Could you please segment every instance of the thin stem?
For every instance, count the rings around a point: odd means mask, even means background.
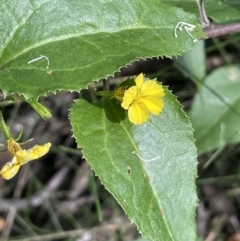
[[[112,97],[113,95],[113,91],[100,91],[96,92],[97,97],[98,96],[107,97]]]
[[[221,43],[219,38],[217,36],[216,38],[212,38],[214,39],[212,40],[214,44],[214,46],[215,44],[217,48],[220,53],[220,54],[222,58],[225,62],[228,66],[229,64],[230,66],[231,62],[227,53],[226,49],[224,47],[220,46],[220,42]]]
[[[103,90],[105,91],[109,91],[110,88],[109,84],[109,80],[108,79],[104,79],[103,82]]]
[[[86,229],[68,230],[70,231],[55,232],[47,234],[45,234],[37,236],[32,236],[25,238],[18,239],[14,238],[9,239],[9,241],[40,241],[45,240],[45,241],[49,240],[64,239],[64,238],[69,240],[71,238],[84,235],[85,234],[90,232],[92,235],[97,234],[103,230],[107,230],[109,232],[115,232],[115,231],[120,229],[121,231],[125,233],[131,229],[132,225],[127,223],[121,226],[121,227],[117,225],[107,225],[99,227],[94,228],[90,230]]]
[[[8,140],[12,138],[11,133],[9,129],[4,120],[1,109],[0,111],[0,128],[1,128],[4,135],[5,140]]]
[[[226,143],[222,146],[216,151],[214,153],[208,160],[203,167],[205,169],[207,168],[215,161],[219,154],[221,154],[227,145]]]
[[[90,179],[91,190],[95,200],[95,202],[98,218],[98,219],[101,223],[103,219],[103,215],[99,199],[98,191],[97,189],[95,180],[92,173],[91,172]]]
[[[204,0],[195,0],[197,4],[200,15],[201,20],[205,25],[203,28],[203,30],[207,36],[209,38],[211,38],[226,35],[240,32],[240,22],[232,23],[221,25],[211,25],[206,13],[204,5]]]
[[[197,6],[198,4],[198,8],[200,15],[201,21],[206,25],[204,26],[209,26],[210,24],[210,22],[207,16],[204,5],[204,0],[196,0]]]

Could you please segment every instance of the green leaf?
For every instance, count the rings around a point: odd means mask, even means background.
[[[240,66],[238,65],[234,65],[232,66],[219,68],[212,72],[206,79],[198,94],[196,94],[189,113],[189,115],[195,130],[194,135],[199,154],[201,154],[221,147],[227,143],[234,143],[240,141],[239,129],[240,117]]]
[[[71,110],[70,120],[73,128],[73,132],[79,146],[82,150],[84,156],[105,187],[117,200],[130,218],[137,226],[143,237],[158,241],[159,240],[170,241],[174,240],[183,241],[191,241],[196,240],[195,225],[195,210],[197,203],[195,180],[197,172],[196,149],[194,143],[192,126],[175,97],[165,88],[164,107],[163,112],[158,116],[151,116],[150,120],[140,126],[132,125],[126,116],[126,112],[120,106],[115,99],[104,98],[98,103],[94,105],[82,100],[77,100],[75,105]],[[140,157],[146,160],[158,158],[150,162],[142,161],[138,156],[131,154],[134,150]]]
[[[208,17],[209,17],[216,23],[225,23],[229,22],[238,21],[240,20],[240,1],[236,0],[237,1],[214,0],[205,0],[204,3],[206,12]],[[196,0],[173,0],[175,1],[167,0],[162,0],[164,3],[179,7],[179,8],[183,8],[185,12],[190,12],[199,16],[198,8],[196,2]]]
[[[198,85],[202,82],[205,76],[205,49],[205,42],[203,41],[198,41],[197,43],[191,51],[183,53],[183,55],[173,59],[174,62],[177,67],[184,75],[188,77]]]
[[[78,90],[84,87],[90,82],[111,75],[120,68],[134,60],[157,56],[166,56],[179,55],[192,48],[194,44],[190,36],[184,31],[178,33],[178,38],[174,38],[174,28],[178,22],[184,20],[189,23],[197,25],[195,17],[178,8],[164,4],[157,0],[111,0],[93,0],[89,1],[69,0],[55,0],[51,1],[41,0],[14,0],[10,1],[0,0],[0,15],[2,20],[0,24],[0,86],[4,93],[17,92],[29,99],[35,99],[49,91],[54,92],[58,89],[73,90]],[[192,33],[194,37],[199,38],[206,36],[198,25]],[[41,54],[46,56],[50,63],[47,70],[48,63],[46,58],[27,64],[31,60],[38,58]]]
[[[144,239],[141,238],[133,240],[134,241],[151,241],[148,239]]]

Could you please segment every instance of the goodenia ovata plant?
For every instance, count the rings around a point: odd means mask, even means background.
[[[17,93],[17,97],[34,104],[39,96],[59,90],[78,91],[93,81],[112,75],[122,67],[130,64],[135,60],[153,57],[170,57],[179,55],[195,46],[194,40],[205,37],[196,20],[196,16],[188,13],[179,8],[162,3],[157,0],[126,0],[120,1],[96,0],[90,1],[66,0],[54,1],[38,0],[8,1],[0,0],[0,14],[1,18],[0,29],[0,86],[5,98]],[[149,120],[141,125],[135,125],[129,122],[126,112],[116,100],[104,96],[99,103],[91,104],[84,100],[76,100],[75,104],[70,111],[70,120],[74,136],[86,159],[107,190],[111,192],[143,236],[155,240],[174,240],[191,241],[196,239],[195,212],[197,201],[195,182],[197,163],[192,127],[181,106],[174,96],[164,87],[164,108],[160,115],[155,116],[151,115]],[[180,21],[188,24],[181,26],[183,31],[175,28]],[[154,160],[147,163],[143,160]],[[190,28],[185,26],[195,26]]]

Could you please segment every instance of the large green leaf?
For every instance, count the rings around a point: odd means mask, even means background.
[[[50,1],[44,0],[14,0],[10,1],[0,0],[0,14],[1,18],[0,27],[0,85],[5,94],[16,91],[20,94],[24,94],[28,98],[36,98],[50,90],[55,93],[56,89],[77,90],[84,87],[90,82],[112,74],[121,67],[136,59],[157,56],[167,56],[178,55],[192,48],[194,44],[189,35],[183,31],[178,33],[178,38],[174,38],[174,28],[179,21],[185,21],[197,25],[194,15],[186,13],[181,9],[162,3],[158,0],[111,0],[93,0],[89,1],[69,0],[54,0]],[[44,58],[30,64],[26,63],[44,54],[50,61],[49,70],[45,69],[48,61]],[[197,26],[192,33],[197,38],[204,37],[202,30]]]
[[[189,115],[195,130],[194,134],[199,154],[213,150],[222,146],[228,143],[240,142],[240,137],[239,133],[240,127],[240,65],[233,65],[235,66],[221,67],[213,72],[206,78],[205,83],[200,90],[198,94],[196,94],[189,113]]]
[[[140,126],[133,125],[128,120],[124,111],[115,99],[104,98],[97,104],[93,105],[83,100],[77,100],[75,105],[71,110],[70,117],[74,135],[78,144],[82,149],[83,154],[100,180],[119,202],[129,217],[136,225],[145,238],[150,238],[156,241],[160,240],[169,241],[191,241],[196,240],[195,225],[195,210],[197,203],[195,181],[197,169],[196,150],[194,143],[192,126],[175,97],[165,89],[166,95],[164,99],[165,104],[163,112],[158,116],[151,116],[150,120]],[[144,159],[158,158],[150,162],[141,161],[137,156],[132,154],[134,150]]]
[[[240,1],[238,0],[224,1],[226,0],[204,0],[205,9],[206,9],[207,16],[214,20],[215,23],[223,23],[235,21],[239,21],[240,19]],[[186,11],[194,14],[198,14],[199,15],[197,6],[196,1],[197,0],[163,0],[161,1],[174,6],[181,7]]]
[[[184,75],[188,77],[198,85],[202,82],[205,76],[206,69],[205,66],[205,42],[203,41],[198,41],[198,42],[191,51],[183,53],[183,55],[173,59],[174,62],[177,67]]]

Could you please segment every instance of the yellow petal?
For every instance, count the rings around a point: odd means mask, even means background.
[[[136,86],[140,89],[141,89],[144,79],[144,75],[142,73],[138,75],[135,80]]]
[[[164,104],[163,100],[157,97],[148,96],[148,97],[143,98],[139,98],[139,102],[140,101],[145,105],[149,112],[150,112],[155,115],[159,115],[163,108]]]
[[[29,161],[34,160],[44,155],[48,152],[51,145],[51,143],[47,143],[43,145],[39,146],[40,145],[36,145],[28,150],[22,150],[18,143],[14,140],[13,139],[8,141],[8,149],[14,156],[11,162],[7,162],[0,171],[0,176],[4,177],[3,178],[8,180],[15,176],[21,166]]]
[[[18,143],[13,139],[11,139],[7,141],[7,148],[10,153],[14,156],[16,152],[22,149]]]
[[[23,165],[30,161],[37,159],[41,157],[46,154],[49,150],[51,145],[51,143],[46,143],[46,144],[39,146],[40,145],[35,145],[35,146],[27,150],[20,150],[15,154],[21,165]]]
[[[135,99],[136,99],[139,94],[139,89],[135,86],[130,87],[128,90],[125,91],[122,104],[121,105],[123,108],[127,110],[134,100]]]
[[[133,124],[137,124],[141,125],[142,124],[149,119],[149,112],[144,104],[133,102],[133,103],[130,107],[128,111],[128,117],[131,123],[132,122]]]
[[[3,178],[8,180],[15,176],[18,171],[20,167],[20,164],[14,164],[11,162],[7,162],[3,167],[0,172],[0,176],[4,177]],[[13,161],[15,158],[14,156]]]
[[[163,87],[155,81],[149,80],[150,81],[145,81],[142,86],[141,91],[141,95],[144,96],[150,96],[163,97],[165,95]]]

